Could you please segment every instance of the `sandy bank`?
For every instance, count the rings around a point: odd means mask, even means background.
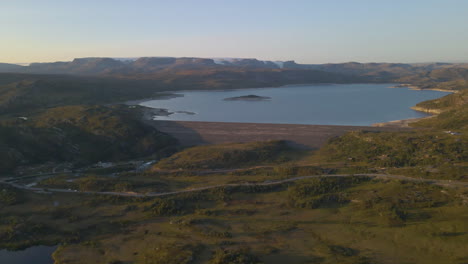
[[[434,117],[435,116],[429,116],[427,117],[415,118],[409,119],[397,120],[379,123],[376,123],[372,124],[372,127],[379,127],[384,128],[382,127],[390,128],[388,127],[399,128],[410,128],[410,124],[421,120]]]

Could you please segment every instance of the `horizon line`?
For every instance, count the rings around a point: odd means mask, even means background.
[[[463,64],[468,63],[468,60],[442,61],[411,62],[398,62],[376,61],[369,61],[365,62],[357,61],[328,62],[320,63],[299,63],[292,59],[290,60],[278,60],[260,59],[253,57],[208,57],[176,56],[135,56],[123,57],[101,56],[92,56],[88,57],[76,57],[70,60],[43,61],[23,62],[0,62],[1,63],[18,65],[27,67],[31,64],[38,63],[46,63],[67,62],[71,62],[76,59],[107,58],[117,60],[136,60],[142,58],[187,58],[210,59],[254,59],[260,61],[283,62],[294,62],[298,64],[309,65],[337,64],[353,63],[368,64],[376,63],[381,64],[386,64],[384,63],[393,64],[430,64],[443,63],[454,64],[461,63]]]

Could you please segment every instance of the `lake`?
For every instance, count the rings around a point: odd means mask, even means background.
[[[52,264],[55,262],[52,258],[52,253],[56,250],[56,246],[51,247],[47,246],[35,246],[19,251],[14,251],[0,250],[0,263],[11,264]]]
[[[166,109],[171,112],[180,112],[165,116],[156,116],[154,120],[203,121],[226,122],[269,123],[296,124],[351,125],[359,125],[366,126],[375,123],[404,119],[424,117],[429,115],[409,108],[422,101],[438,98],[450,93],[445,92],[428,90],[413,90],[406,88],[389,88],[396,84],[322,84],[320,85],[295,85],[272,88],[261,88],[215,91],[189,91],[179,92],[184,96],[166,99],[151,100],[139,103],[143,106]],[[223,100],[232,97],[244,96],[246,95],[255,95],[272,98],[269,100],[255,101]]]

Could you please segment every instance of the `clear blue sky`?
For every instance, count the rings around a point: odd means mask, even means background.
[[[0,62],[23,62],[69,60],[78,57],[98,56],[103,57],[175,56],[212,57],[243,57],[273,60],[295,60],[301,63],[317,63],[355,61],[366,62],[383,62],[468,61],[468,1],[463,0],[266,0],[77,0],[13,0],[0,2]]]

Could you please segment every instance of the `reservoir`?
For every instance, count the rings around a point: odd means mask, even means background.
[[[165,116],[155,116],[154,120],[200,121],[223,122],[268,123],[291,124],[351,125],[367,126],[376,123],[429,116],[426,114],[409,108],[422,101],[439,98],[450,93],[446,92],[427,90],[412,90],[408,88],[391,88],[396,84],[319,84],[317,85],[295,85],[272,88],[261,88],[215,91],[190,91],[178,92],[182,96],[165,99],[160,99],[141,102],[140,105],[155,108],[167,109],[172,114]],[[226,99],[246,96],[253,95],[263,98],[267,100],[234,100]]]

